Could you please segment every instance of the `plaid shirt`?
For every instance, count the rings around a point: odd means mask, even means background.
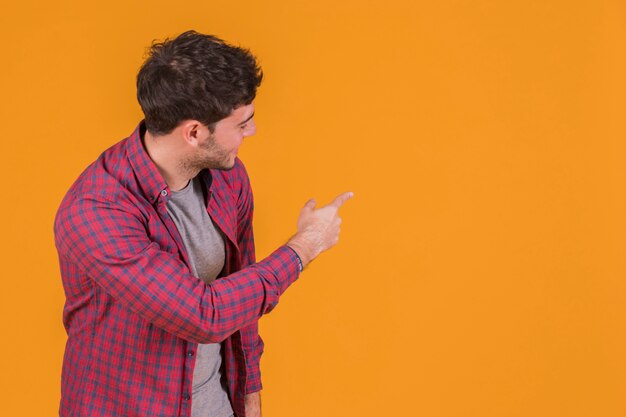
[[[66,298],[63,320],[68,336],[63,364],[60,415],[70,417],[157,417],[190,416],[192,377],[198,343],[222,342],[225,372],[230,400],[237,417],[244,417],[244,394],[261,390],[259,363],[264,344],[258,334],[258,319],[276,305],[280,296],[299,275],[297,254],[284,245],[261,261],[255,264],[252,224],[253,200],[248,176],[240,160],[230,171],[205,170],[200,173],[206,185],[207,212],[225,237],[226,261],[222,277],[208,285],[191,275],[187,253],[176,227],[166,211],[169,188],[143,147],[141,134],[145,128],[142,122],[131,135],[106,151],[80,175],[63,200],[55,220],[55,239]]]

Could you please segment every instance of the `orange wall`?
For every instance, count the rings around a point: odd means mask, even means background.
[[[65,333],[60,320],[64,300],[52,237],[52,220],[62,196],[81,170],[107,147],[130,133],[142,116],[135,100],[134,78],[149,42],[193,28],[248,46],[259,56],[267,76],[256,101],[258,133],[241,151],[255,186],[258,256],[262,257],[293,234],[298,210],[310,196],[324,202],[343,190],[354,190],[356,197],[345,206],[341,245],[315,262],[260,325],[267,347],[263,362],[265,415],[269,417],[368,416],[626,416],[626,100],[626,4],[622,1],[585,0],[439,1],[167,1],[53,2],[30,1],[3,5],[0,13],[1,173],[3,179],[1,324],[0,391],[2,416],[51,416],[57,413]]]

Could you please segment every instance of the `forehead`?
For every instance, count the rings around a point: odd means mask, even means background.
[[[220,124],[222,121],[230,124],[238,124],[247,119],[254,113],[254,102],[249,104],[238,107],[231,112],[230,115],[220,121]]]

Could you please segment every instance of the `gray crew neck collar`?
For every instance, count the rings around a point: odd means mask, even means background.
[[[193,187],[193,182],[195,181],[195,177],[191,179],[190,179],[185,187],[179,190],[175,191],[171,191],[171,198],[174,198],[181,197],[185,196],[192,191]]]

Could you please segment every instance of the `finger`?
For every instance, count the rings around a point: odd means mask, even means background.
[[[345,192],[336,197],[329,205],[339,208],[348,200],[354,196],[353,192]]]

